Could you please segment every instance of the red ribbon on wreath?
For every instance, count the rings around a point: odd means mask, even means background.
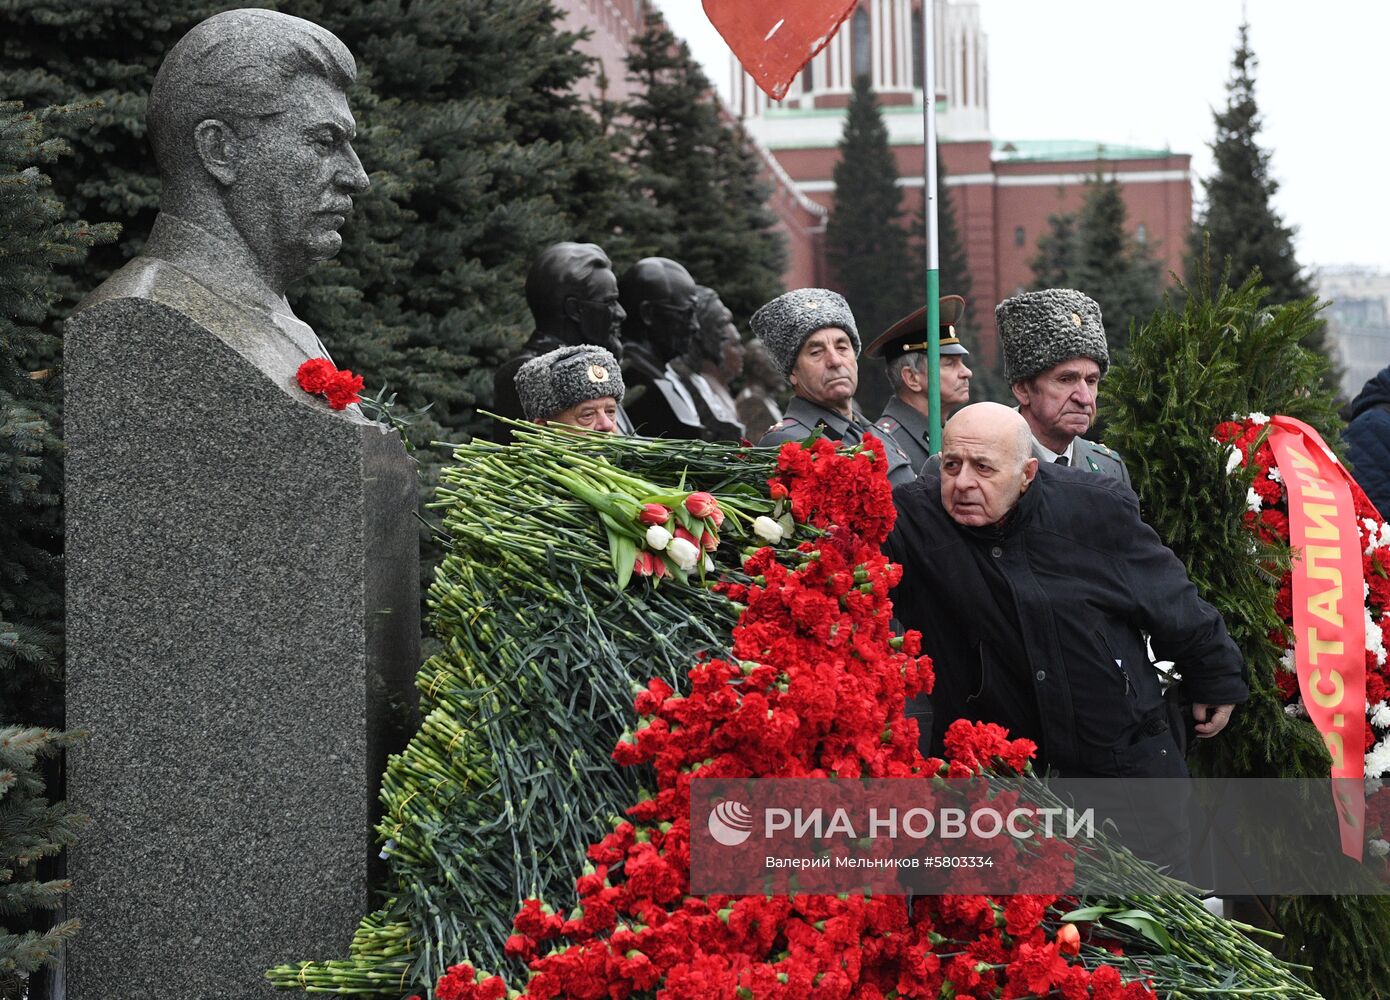
[[[1349,474],[1331,456],[1316,430],[1290,416],[1276,415],[1270,418],[1269,442],[1287,491],[1291,544],[1295,551],[1292,579],[1295,664],[1305,707],[1333,757],[1331,773],[1344,855],[1362,860],[1365,808],[1363,734],[1366,683],[1364,585],[1361,545]]]

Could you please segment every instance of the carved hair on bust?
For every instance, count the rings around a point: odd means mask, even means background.
[[[603,250],[595,244],[570,242],[561,242],[548,247],[539,254],[527,274],[525,285],[526,301],[538,328],[547,327],[559,322],[566,298],[573,296],[584,297],[594,272],[612,269],[612,263]]]
[[[699,325],[699,334],[691,342],[686,356],[697,369],[706,360],[718,363],[722,356],[725,333],[728,322],[727,310],[715,289],[700,285],[696,289],[695,302],[696,318]]]
[[[356,63],[348,48],[328,30],[302,18],[264,9],[238,9],[217,14],[196,25],[170,50],[160,67],[148,101],[145,123],[164,185],[177,185],[197,160],[191,156],[193,130],[201,120],[218,119],[241,131],[258,120],[282,111],[289,82],[303,74],[317,75],[345,92],[357,76]]]
[[[662,365],[685,352],[694,334],[694,298],[696,283],[684,266],[670,258],[648,257],[635,262],[619,279],[619,295],[627,316],[623,331],[623,342],[636,345],[644,344]]]

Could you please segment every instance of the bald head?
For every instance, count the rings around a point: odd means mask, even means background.
[[[949,420],[944,430],[941,469],[942,504],[952,518],[962,525],[976,527],[994,524],[1004,518],[1030,486],[1036,473],[1038,463],[1031,453],[1031,433],[1027,422],[1016,411],[996,403],[982,402],[964,407]]]
[[[953,436],[993,442],[1020,465],[1031,455],[1032,436],[1027,422],[1016,410],[994,402],[980,402],[963,407],[945,424],[943,450]]]

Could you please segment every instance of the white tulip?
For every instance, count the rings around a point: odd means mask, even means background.
[[[765,515],[756,518],[753,523],[754,534],[770,544],[776,544],[782,540],[784,533],[783,529],[777,521]]]
[[[645,536],[647,546],[655,551],[664,551],[673,539],[672,533],[661,525],[651,525],[647,530]]]
[[[673,538],[665,550],[683,572],[693,570],[699,563],[702,554],[700,549],[688,540],[681,538]]]

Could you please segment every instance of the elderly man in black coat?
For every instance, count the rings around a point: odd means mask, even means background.
[[[924,650],[933,658],[937,681],[931,699],[935,725],[922,750],[940,755],[945,727],[957,717],[999,723],[1039,744],[1035,767],[1069,777],[1182,777],[1188,773],[1156,670],[1149,660],[1143,633],[1148,632],[1158,657],[1176,662],[1199,737],[1213,737],[1226,725],[1234,705],[1248,698],[1241,657],[1216,610],[1198,596],[1181,563],[1140,518],[1136,494],[1114,479],[1067,467],[1041,466],[1032,455],[1029,426],[1017,412],[992,402],[963,407],[945,427],[941,467],[894,491],[899,520],[887,543],[888,555],[905,569],[894,595],[895,615],[904,626],[922,631]]]

